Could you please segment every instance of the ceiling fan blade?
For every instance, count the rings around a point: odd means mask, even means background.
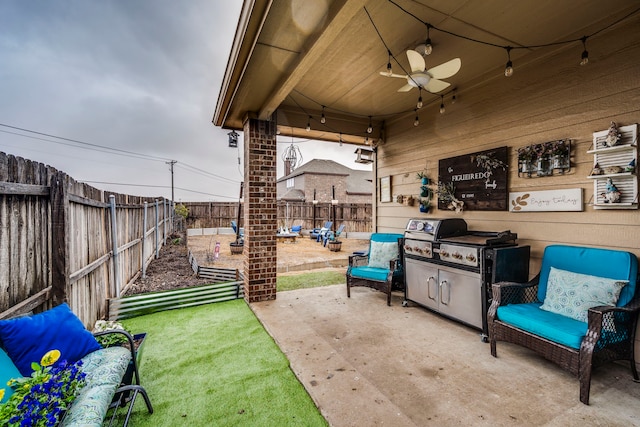
[[[426,71],[435,79],[444,79],[452,76],[456,74],[460,70],[461,66],[461,62],[460,58],[455,58],[438,66],[432,68]]]
[[[409,62],[411,69],[411,73],[425,71],[425,63],[424,59],[421,54],[420,54],[414,50],[407,50],[406,52]]]
[[[411,84],[407,84],[405,85],[399,89],[398,90],[397,92],[407,92],[411,90],[414,86],[410,85]]]
[[[380,75],[387,77],[402,78],[406,79],[408,77],[405,75],[393,74],[389,75],[387,72],[382,71],[381,70]]]
[[[432,93],[436,93],[441,91],[449,87],[450,83],[435,79],[431,79],[424,89]]]

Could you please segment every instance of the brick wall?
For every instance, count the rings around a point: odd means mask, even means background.
[[[245,155],[244,225],[251,224],[245,227],[244,260],[244,298],[249,303],[259,301],[276,299],[276,275],[277,259],[275,231],[277,227],[276,181],[276,123],[271,121],[264,121],[250,118],[245,121],[244,127]]]

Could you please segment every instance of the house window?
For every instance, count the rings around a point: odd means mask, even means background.
[[[294,178],[288,178],[286,182],[286,187],[289,189],[294,187]]]

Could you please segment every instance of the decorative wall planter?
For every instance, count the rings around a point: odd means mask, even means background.
[[[553,141],[522,147],[518,149],[518,176],[526,178],[551,176],[555,174],[563,174],[569,171],[571,167],[570,154],[571,150],[570,139]]]

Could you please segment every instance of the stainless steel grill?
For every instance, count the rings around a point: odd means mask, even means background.
[[[428,219],[418,218],[409,220],[404,235],[405,289],[405,305],[410,301],[455,320],[478,329],[482,330],[482,337],[485,342],[488,335],[486,316],[491,300],[491,283],[508,280],[521,282],[528,280],[530,246],[517,246],[517,234],[506,231],[497,232],[475,231],[468,230],[466,222],[460,218],[440,219]]]

